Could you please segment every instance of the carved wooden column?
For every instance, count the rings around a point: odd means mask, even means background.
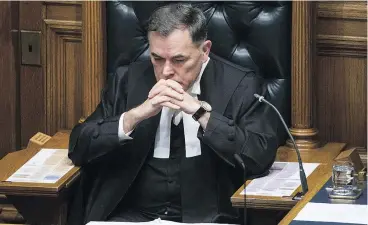
[[[316,128],[313,128],[313,116],[312,111],[313,107],[312,90],[313,56],[313,47],[312,43],[313,39],[313,28],[315,19],[313,12],[314,3],[309,1],[293,1],[292,4],[292,73],[291,79],[292,83],[292,87],[291,91],[292,95],[292,113],[291,118],[292,126],[290,130],[295,139],[297,144],[300,149],[314,149],[318,147],[318,141],[315,139],[318,132]],[[292,147],[292,143],[289,139],[286,145]]]
[[[83,53],[83,73],[85,73],[83,81],[84,85],[83,95],[84,99],[83,110],[85,117],[91,114],[100,100],[101,89],[103,87],[106,75],[105,64],[105,26],[105,1],[84,1],[82,7],[82,31]]]

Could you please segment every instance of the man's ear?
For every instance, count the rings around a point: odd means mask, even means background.
[[[206,40],[202,45],[202,55],[203,63],[207,61],[208,59],[208,58],[212,44],[213,43],[209,40]]]
[[[209,40],[208,40],[204,41],[204,42],[202,46],[202,50],[204,54],[208,56],[209,55],[212,44],[213,43]]]

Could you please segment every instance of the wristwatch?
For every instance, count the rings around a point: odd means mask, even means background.
[[[192,117],[195,121],[199,121],[197,120],[202,117],[206,112],[211,112],[212,110],[212,108],[210,104],[204,101],[200,101],[200,107],[192,116]]]

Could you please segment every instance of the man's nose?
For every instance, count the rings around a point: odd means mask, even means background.
[[[165,78],[170,78],[174,73],[174,71],[170,62],[166,62],[163,69],[163,74]]]

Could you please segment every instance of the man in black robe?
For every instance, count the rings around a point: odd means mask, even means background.
[[[81,224],[90,221],[148,221],[158,218],[182,222],[205,222],[230,223],[239,218],[238,211],[231,206],[230,197],[242,183],[242,169],[237,164],[233,155],[237,154],[244,160],[248,176],[263,174],[274,161],[277,147],[276,126],[272,112],[254,98],[252,94],[266,95],[263,79],[253,71],[235,65],[210,53],[212,43],[207,39],[206,20],[201,10],[182,4],[171,4],[157,9],[150,18],[148,28],[148,37],[150,49],[150,60],[132,63],[124,75],[116,75],[106,88],[100,103],[91,116],[84,122],[75,126],[70,137],[69,157],[75,165],[82,166],[82,176],[69,218],[69,224]]]

